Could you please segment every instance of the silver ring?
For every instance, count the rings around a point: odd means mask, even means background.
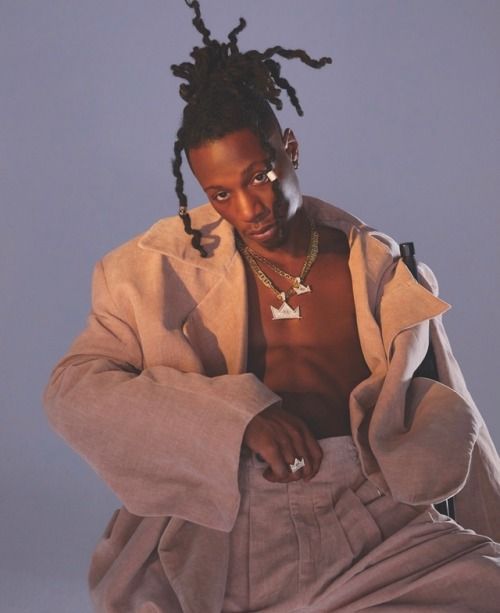
[[[305,462],[303,458],[299,459],[295,457],[294,462],[294,463],[289,465],[292,473],[296,472],[305,466]]]

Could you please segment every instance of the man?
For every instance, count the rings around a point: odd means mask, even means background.
[[[498,457],[485,426],[466,389],[439,320],[448,305],[435,296],[436,283],[430,270],[421,266],[422,285],[416,282],[398,257],[394,242],[341,210],[301,194],[297,178],[298,144],[291,130],[282,130],[269,104],[280,107],[278,87],[285,88],[298,112],[301,105],[272,56],[299,57],[308,65],[322,67],[328,59],[314,61],[303,52],[273,48],[263,53],[239,53],[236,37],[244,22],[230,34],[228,45],[212,40],[195,1],[195,24],[206,46],[193,50],[193,62],[173,67],[174,73],[188,81],[180,89],[186,105],[175,148],[174,171],[184,229],[192,238],[192,246],[178,230],[178,219],[165,219],[99,261],[94,272],[92,310],[87,327],[54,370],[44,399],[53,425],[107,482],[125,504],[113,516],[95,552],[88,577],[97,611],[217,612],[242,611],[495,611],[500,594],[500,546],[487,537],[500,538],[498,507],[500,484]],[[182,150],[210,202],[188,213],[180,169]],[[430,329],[440,382],[413,376],[427,349]],[[438,513],[431,504],[457,493],[457,523]]]

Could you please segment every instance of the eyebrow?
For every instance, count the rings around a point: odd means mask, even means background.
[[[254,167],[262,165],[270,166],[270,162],[269,159],[264,159],[257,161],[253,162],[242,171],[241,176],[243,180],[247,180],[254,171]],[[226,190],[225,186],[219,185],[211,185],[203,187],[205,191],[210,189],[221,190]]]

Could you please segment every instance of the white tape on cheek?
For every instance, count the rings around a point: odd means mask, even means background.
[[[275,172],[272,169],[266,173],[267,176],[270,181],[273,182],[276,180],[277,180],[277,176]]]

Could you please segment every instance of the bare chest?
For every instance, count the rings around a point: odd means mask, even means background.
[[[284,407],[304,419],[318,438],[350,433],[349,412],[348,406],[350,391],[369,374],[360,348],[346,244],[337,247],[322,249],[306,280],[311,292],[291,296],[288,300],[291,309],[299,309],[300,319],[274,319],[271,307],[279,308],[281,304],[272,291],[259,280],[253,271],[247,268],[249,316],[248,370],[255,374],[284,400]],[[285,291],[291,283],[267,269],[265,271],[278,288]]]

